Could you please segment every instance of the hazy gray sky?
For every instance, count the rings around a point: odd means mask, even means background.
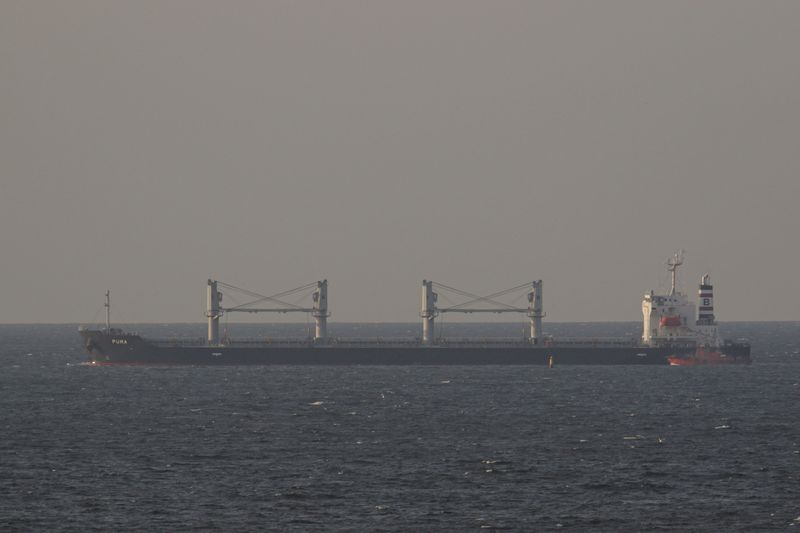
[[[700,274],[711,271],[721,320],[800,320],[800,1],[370,1],[4,1],[0,2],[0,234],[2,286],[1,322],[91,322],[110,287],[117,320],[145,322],[203,320],[206,278],[212,277],[262,292],[274,292],[325,277],[329,280],[333,321],[418,321],[420,284],[425,277],[474,292],[489,292],[541,277],[549,321],[639,320],[642,293],[667,285],[664,261],[679,247],[687,250],[683,287],[694,295]]]

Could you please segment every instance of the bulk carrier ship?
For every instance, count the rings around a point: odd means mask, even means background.
[[[207,303],[208,336],[206,341],[149,339],[110,326],[110,293],[106,293],[106,328],[94,330],[81,327],[79,331],[91,364],[196,365],[473,365],[586,364],[711,364],[715,361],[750,363],[750,344],[720,340],[714,320],[712,288],[708,276],[704,276],[700,288],[699,320],[695,321],[695,309],[686,296],[678,291],[676,283],[677,270],[683,261],[680,253],[667,262],[672,281],[671,290],[667,294],[646,293],[643,302],[643,334],[641,339],[556,338],[542,334],[542,280],[536,281],[486,296],[479,296],[426,280],[422,284],[422,334],[421,338],[365,340],[331,337],[327,333],[328,306],[327,279],[271,296],[244,291],[256,300],[227,308],[222,306],[222,290],[239,288],[214,280],[208,280]],[[219,320],[224,313],[298,312],[309,313],[315,320],[315,334],[306,338],[229,339],[227,335],[220,337]],[[521,313],[530,319],[529,336],[517,339],[458,339],[435,337],[435,318],[445,313],[482,313]],[[466,302],[448,307],[439,307],[437,290],[448,290],[470,299]],[[526,290],[527,307],[515,307],[497,300],[502,296],[520,290]],[[307,308],[285,302],[287,295],[311,290],[312,306]],[[252,307],[269,302],[277,307],[263,308]]]

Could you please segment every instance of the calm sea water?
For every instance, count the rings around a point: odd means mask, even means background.
[[[753,344],[754,365],[710,368],[642,367],[270,367],[189,368],[93,367],[84,365],[75,325],[0,326],[0,528],[7,530],[154,530],[465,530],[478,529],[614,531],[800,531],[800,323],[738,323],[725,325],[727,336],[749,338]],[[553,324],[547,331],[591,336],[638,334],[637,324]],[[417,335],[414,324],[332,325],[333,334],[373,336]],[[203,335],[203,325],[149,325],[136,328],[152,336]],[[304,326],[241,326],[237,332],[258,335],[305,331]],[[449,332],[488,335],[490,326],[445,326]],[[502,334],[521,334],[521,325],[504,325]]]

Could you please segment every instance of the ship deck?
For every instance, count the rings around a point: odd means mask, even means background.
[[[322,342],[316,342],[311,338],[259,338],[223,340],[219,347],[236,348],[256,348],[260,347],[287,348],[313,347],[318,348],[409,348],[421,347],[440,348],[529,348],[533,346],[527,338],[470,337],[464,338],[445,338],[437,340],[435,344],[425,345],[420,338],[338,338],[334,337]],[[544,347],[635,347],[642,346],[637,338],[620,338],[578,337],[570,338],[549,339],[537,346]],[[159,347],[189,347],[208,346],[204,338],[174,338],[172,339],[146,339],[149,344]]]

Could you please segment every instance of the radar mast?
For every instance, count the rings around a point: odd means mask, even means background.
[[[109,333],[111,332],[110,319],[110,290],[107,290],[105,296],[105,303],[104,303],[106,318],[106,332]]]
[[[683,264],[684,254],[684,250],[679,250],[674,256],[667,261],[668,270],[671,274],[671,289],[669,295],[674,296],[677,291],[677,268]]]

